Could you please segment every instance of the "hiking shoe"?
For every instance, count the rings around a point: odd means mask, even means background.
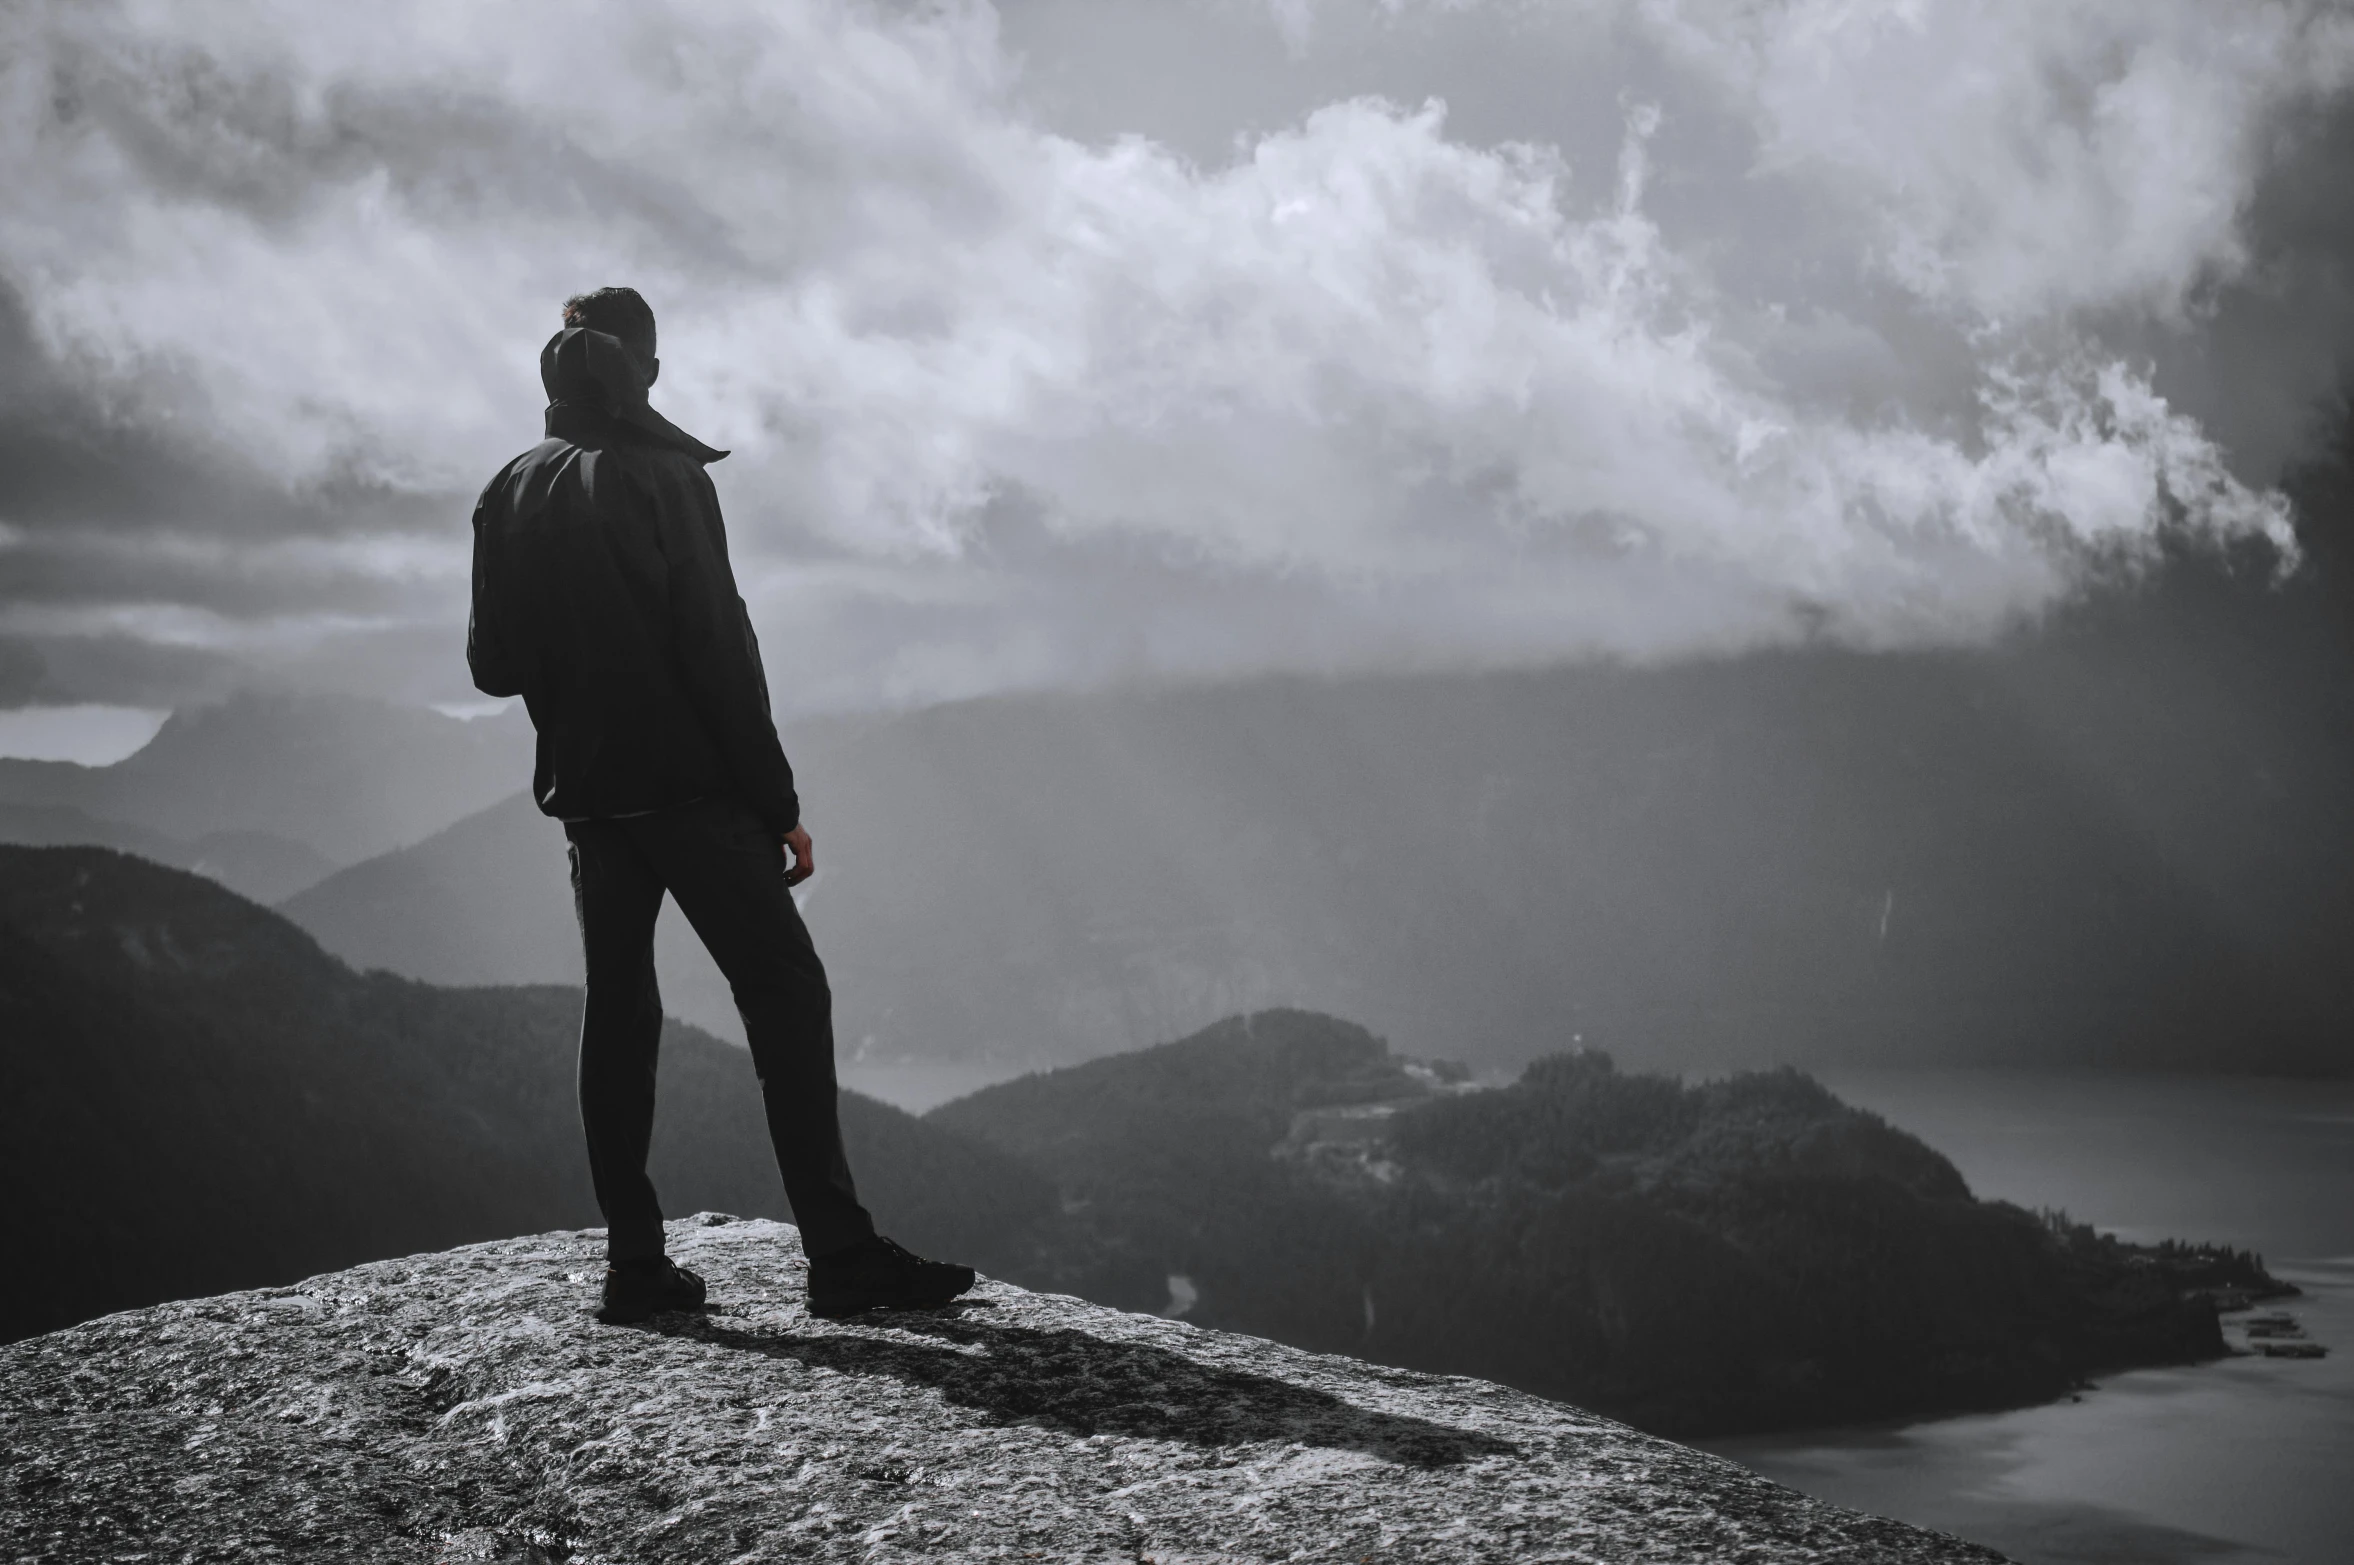
[[[625,1261],[609,1265],[604,1276],[602,1302],[596,1317],[607,1324],[631,1324],[666,1311],[694,1311],[704,1308],[707,1290],[703,1279],[693,1272],[680,1268],[666,1256],[648,1259]]]
[[[877,1235],[850,1249],[812,1259],[809,1266],[808,1307],[811,1314],[824,1318],[839,1318],[870,1309],[929,1309],[947,1304],[974,1286],[975,1273],[970,1267],[921,1259],[887,1238]]]

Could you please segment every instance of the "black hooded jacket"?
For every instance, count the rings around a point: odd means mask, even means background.
[[[649,407],[638,374],[616,337],[568,327],[542,350],[547,439],[507,465],[487,486],[474,512],[473,596],[467,656],[475,684],[488,695],[522,695],[538,735],[533,793],[544,813],[569,820],[637,814],[720,793],[738,797],[780,834],[799,824],[793,777],[775,730],[758,646],[730,568],[719,504],[704,465],[727,455],[693,439]]]

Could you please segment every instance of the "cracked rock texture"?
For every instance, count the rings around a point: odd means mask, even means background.
[[[714,1309],[618,1329],[591,1320],[602,1235],[559,1232],[362,1266],[299,1284],[125,1312],[0,1349],[0,1561],[677,1561],[1007,1559],[1159,1561],[1436,1560],[1731,1562],[1997,1562],[1990,1550],[1803,1498],[1726,1462],[1559,1404],[1479,1381],[1402,1372],[987,1282],[961,1308],[829,1324],[804,1312],[798,1239],[790,1226],[707,1214],[671,1225],[672,1253],[710,1279]]]

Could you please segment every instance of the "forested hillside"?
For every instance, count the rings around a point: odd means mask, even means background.
[[[282,918],[197,877],[103,850],[0,848],[0,1174],[14,1195],[0,1212],[0,1251],[11,1256],[11,1286],[0,1298],[0,1335],[13,1338],[132,1304],[284,1281],[358,1261],[522,1232],[596,1224],[572,1092],[579,993],[564,988],[440,989],[380,973],[356,975]],[[865,1194],[889,1230],[916,1245],[986,1244],[1051,1200],[1047,1186],[1005,1157],[869,1099],[845,1095],[844,1124]],[[674,1023],[665,1039],[654,1172],[668,1209],[787,1216],[744,1051]]]
[[[992,1087],[926,1117],[1017,1157],[1056,1182],[1067,1217],[997,1263],[1017,1281],[1405,1366],[1498,1379],[1673,1433],[1695,1434],[2033,1401],[2119,1365],[2190,1360],[2222,1351],[2212,1305],[2191,1290],[2226,1282],[2265,1286],[2255,1259],[2226,1251],[2142,1252],[1971,1194],[1943,1156],[1789,1070],[1697,1083],[1620,1073],[1602,1053],[1547,1057],[1505,1089],[1461,1090],[1454,1070],[1400,1060],[1363,1028],[1303,1012],[1271,1012],[1231,1021],[1178,1043]]]
[[[1413,1367],[1481,1374],[1683,1434],[2034,1399],[2113,1365],[2184,1360],[2219,1350],[2212,1307],[2183,1293],[2190,1283],[2262,1283],[2253,1260],[2218,1252],[2139,1253],[2005,1206],[1976,1202],[1939,1155],[1787,1070],[1693,1085],[1619,1072],[1598,1052],[1543,1058],[1510,1087],[1471,1090],[1463,1067],[1401,1059],[1365,1029],[1310,1012],[1277,1011],[1236,1018],[1176,1043],[1000,1085],[918,1119],[850,1094],[842,1112],[861,1187],[887,1232],[1023,1283]],[[447,989],[345,967],[284,919],[197,877],[98,849],[7,849],[0,862],[0,1168],[17,1196],[0,1216],[0,1246],[19,1262],[0,1328],[15,1337],[127,1305],[294,1279],[329,1267],[519,1232],[595,1224],[571,1093],[578,992],[558,987]],[[669,1209],[784,1215],[749,1063],[743,1052],[675,1022],[667,1033],[653,1167]]]
[[[1821,649],[1652,669],[1593,667],[1012,697],[798,728],[788,736],[822,866],[806,912],[835,978],[845,1044],[879,1058],[1001,1060],[1009,1074],[1180,1037],[1226,1015],[1286,1003],[1354,1017],[1410,1048],[1504,1069],[1582,1042],[1646,1067],[2032,1062],[2273,1071],[2353,1069],[2354,979],[2343,932],[2354,927],[2354,703],[2329,683],[2300,691],[2257,607],[2230,596],[2195,638],[2091,625],[2002,652],[1867,654]],[[346,870],[288,903],[288,911],[346,959],[437,981],[554,981],[577,977],[559,831],[520,797],[413,850]],[[665,948],[665,990],[682,1015],[724,1028],[725,986],[681,939]]]

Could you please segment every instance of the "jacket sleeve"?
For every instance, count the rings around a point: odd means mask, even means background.
[[[793,776],[777,735],[758,644],[730,566],[716,492],[699,467],[659,486],[656,504],[665,559],[674,655],[688,700],[718,748],[732,781],[763,822],[780,834],[799,825],[800,808]]]
[[[474,511],[473,524],[472,600],[467,633],[467,660],[475,686],[486,695],[509,697],[522,693],[523,676],[501,622],[488,554],[495,543],[486,542],[486,522],[492,522],[493,493],[487,489]]]

